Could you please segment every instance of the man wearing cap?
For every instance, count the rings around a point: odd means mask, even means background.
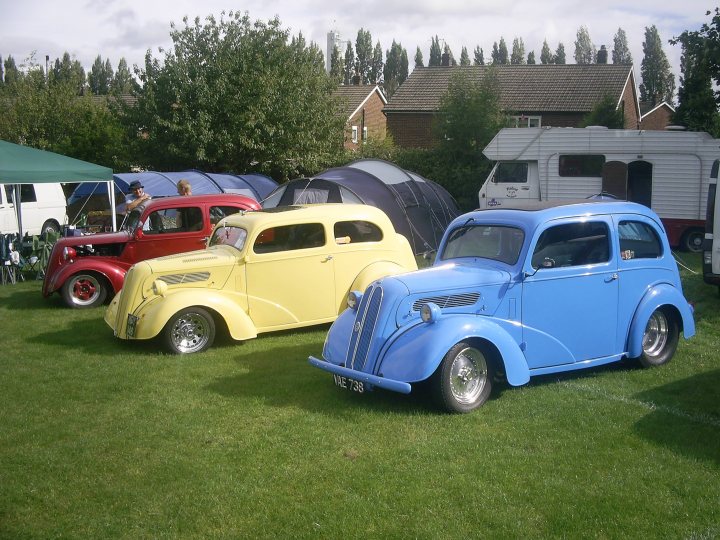
[[[139,180],[132,181],[129,186],[129,193],[126,197],[126,203],[125,212],[127,213],[146,201],[151,199],[150,195],[144,192],[144,187]]]

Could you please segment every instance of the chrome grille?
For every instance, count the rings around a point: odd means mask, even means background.
[[[174,285],[184,283],[191,283],[205,281],[209,279],[210,273],[208,272],[194,272],[196,273],[178,274],[170,275],[159,277],[158,279],[165,282],[169,285]]]
[[[420,311],[423,304],[429,303],[433,303],[437,305],[441,308],[450,308],[474,305],[480,297],[480,293],[474,292],[473,293],[469,293],[453,295],[448,295],[422,298],[414,302],[412,307],[413,311]]]
[[[356,315],[353,331],[351,337],[347,367],[357,370],[363,370],[367,360],[368,353],[377,321],[383,294],[382,288],[377,284],[369,289],[363,297],[361,304]]]

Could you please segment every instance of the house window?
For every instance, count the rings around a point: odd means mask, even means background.
[[[352,126],[352,142],[354,143],[358,143],[358,126]]]
[[[523,115],[521,116],[515,116],[510,118],[510,127],[541,127],[541,116],[527,116]]]
[[[366,142],[368,137],[368,130],[366,126],[363,127],[362,137],[364,142]]]

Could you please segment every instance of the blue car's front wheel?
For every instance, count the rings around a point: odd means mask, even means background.
[[[433,386],[433,391],[438,404],[450,413],[467,413],[481,406],[489,397],[492,391],[493,365],[485,351],[467,342],[458,342],[446,354],[434,377]]]

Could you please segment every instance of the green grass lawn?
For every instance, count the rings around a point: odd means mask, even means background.
[[[501,387],[484,407],[469,415],[454,416],[440,413],[424,395],[402,396],[384,392],[355,395],[335,390],[330,375],[307,365],[308,354],[320,354],[327,326],[304,331],[266,335],[245,343],[222,343],[203,354],[183,356],[162,355],[156,343],[128,343],[115,340],[102,319],[103,309],[79,311],[61,307],[60,298],[42,299],[38,281],[0,286],[0,538],[210,537],[415,538],[720,538],[720,300],[717,289],[703,284],[701,276],[683,270],[686,296],[696,304],[697,337],[681,343],[673,362],[659,369],[643,370],[629,361],[593,370],[536,378],[523,388]],[[682,256],[698,272],[699,256]]]

